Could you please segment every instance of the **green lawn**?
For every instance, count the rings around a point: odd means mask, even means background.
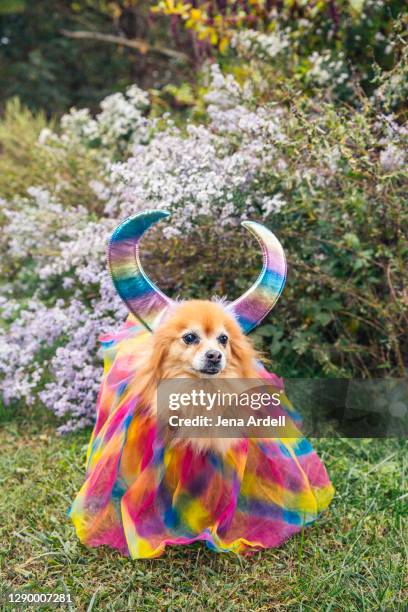
[[[47,416],[40,413],[11,419],[3,418],[1,433],[0,479],[2,490],[0,501],[0,535],[1,591],[16,590],[70,592],[75,610],[264,610],[405,610],[407,592],[404,588],[407,556],[406,507],[407,444],[400,440],[320,440],[316,444],[338,491],[328,513],[301,535],[293,538],[280,548],[263,552],[248,558],[210,552],[201,544],[169,550],[159,560],[131,561],[106,548],[89,550],[79,544],[66,514],[69,505],[82,481],[88,431],[61,438],[56,435]],[[1,609],[9,609],[2,602]]]

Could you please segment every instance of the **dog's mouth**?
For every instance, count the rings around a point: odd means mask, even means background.
[[[219,373],[221,370],[221,368],[216,366],[208,366],[204,368],[200,370],[199,370],[201,374],[211,375],[215,375]]]

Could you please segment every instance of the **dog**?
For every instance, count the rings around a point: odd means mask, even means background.
[[[227,384],[240,391],[247,380],[262,380],[265,385],[284,389],[281,380],[264,369],[247,334],[259,324],[276,303],[286,280],[286,263],[282,247],[271,231],[258,223],[248,222],[244,224],[258,239],[263,251],[263,267],[254,284],[233,302],[197,300],[183,302],[171,300],[151,282],[141,266],[138,246],[146,229],[169,214],[164,211],[144,211],[124,221],[113,233],[108,250],[108,263],[114,286],[131,313],[122,329],[103,337],[105,369],[97,404],[97,418],[88,449],[86,478],[71,507],[70,514],[80,540],[88,546],[108,545],[133,558],[153,558],[161,555],[167,546],[203,541],[214,551],[244,553],[277,546],[319,516],[332,500],[333,488],[323,465],[309,443],[293,425],[295,435],[269,439],[248,435],[243,438],[199,438],[162,435],[158,387],[162,383],[203,386]],[[296,420],[296,413],[284,397],[282,410]]]

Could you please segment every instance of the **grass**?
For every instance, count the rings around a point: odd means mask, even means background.
[[[49,417],[40,413],[23,415],[20,407],[20,415],[12,420],[4,417],[0,434],[0,479],[2,490],[0,501],[0,543],[1,591],[70,592],[73,610],[253,610],[259,611],[282,610],[405,610],[407,592],[404,588],[407,546],[403,512],[407,509],[405,487],[408,462],[406,441],[398,440],[319,440],[316,445],[331,474],[337,493],[330,510],[315,524],[280,548],[262,552],[248,558],[210,552],[201,544],[170,549],[160,559],[133,561],[105,548],[87,550],[78,542],[65,513],[82,481],[88,432],[81,432],[62,438],[55,434]],[[3,596],[0,609],[8,610]]]

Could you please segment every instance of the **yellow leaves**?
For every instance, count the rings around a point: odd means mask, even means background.
[[[192,8],[191,4],[183,2],[182,0],[177,1],[171,0],[160,0],[156,6],[151,7],[151,12],[156,13],[168,15],[175,15],[180,17],[184,19],[188,19],[190,15]]]
[[[194,8],[194,9],[191,10],[190,15],[190,19],[194,21],[200,21],[202,20],[203,12],[199,9]]]
[[[229,40],[225,35],[220,41],[218,47],[220,52],[223,53],[226,51],[229,45]]]
[[[194,29],[197,30],[202,23],[205,23],[205,21],[201,19],[200,20],[191,18],[188,18],[186,21],[186,27],[190,29]]]
[[[209,38],[211,43],[213,46],[217,45],[218,41],[218,35],[214,28],[209,28],[208,30],[208,34],[207,34]]]
[[[186,28],[193,30],[196,34],[199,41],[207,41],[213,46],[217,46],[222,53],[227,49],[229,42],[229,38],[223,33],[224,25],[224,17],[220,14],[216,14],[210,21],[209,16],[204,8],[194,8],[189,5],[184,5],[185,9],[182,15],[177,11],[179,7],[169,0],[166,3],[169,11],[169,4],[173,5],[171,14],[178,14],[185,22]]]
[[[180,0],[159,0],[150,10],[157,14],[176,16],[183,20],[186,28],[193,31],[199,41],[207,41],[212,47],[217,47],[220,53],[226,53],[233,34],[243,27],[247,27],[248,19],[265,19],[266,4],[265,0],[249,0],[248,5],[245,10],[237,8],[220,11],[216,7],[216,3],[209,1],[204,1],[193,7],[191,3]]]

